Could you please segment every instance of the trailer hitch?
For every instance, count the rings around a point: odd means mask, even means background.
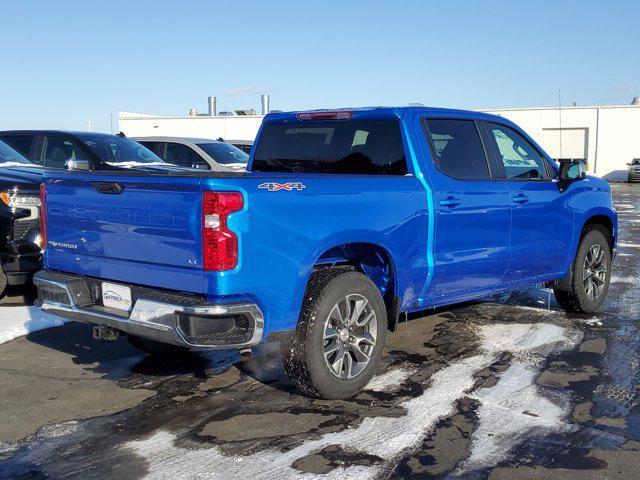
[[[110,327],[106,326],[93,326],[92,331],[92,335],[93,339],[97,340],[114,341],[118,339],[120,335],[119,331]]]

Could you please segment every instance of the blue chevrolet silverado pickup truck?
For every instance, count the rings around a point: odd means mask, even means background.
[[[526,133],[505,118],[475,112],[419,107],[273,113],[264,118],[246,173],[98,171],[46,172],[42,192],[45,241],[44,269],[36,277],[40,308],[64,317],[94,324],[94,335],[107,339],[124,333],[137,347],[156,352],[179,348],[248,349],[272,337],[284,341],[285,369],[295,384],[307,394],[329,398],[349,398],[363,388],[375,373],[387,333],[410,313],[542,283],[552,286],[559,305],[571,312],[595,312],[602,304],[607,291],[617,242],[617,217],[608,183],[586,173],[581,162],[554,163]]]

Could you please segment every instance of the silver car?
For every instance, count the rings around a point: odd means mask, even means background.
[[[245,140],[223,140],[235,146],[249,155],[250,155],[253,145],[253,141]]]
[[[629,165],[628,174],[628,183],[635,182],[640,182],[640,157],[632,160],[633,161],[627,165]]]
[[[243,151],[229,143],[217,140],[198,138],[166,137],[133,137],[132,139],[145,146],[166,162],[188,168],[205,169],[224,172],[229,171],[237,172],[246,170],[247,163],[249,156]]]

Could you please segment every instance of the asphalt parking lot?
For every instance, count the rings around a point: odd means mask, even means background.
[[[620,223],[620,246],[608,298],[602,311],[594,316],[570,316],[559,310],[548,290],[537,288],[435,312],[402,325],[388,340],[382,369],[365,391],[352,401],[313,400],[299,395],[283,374],[274,346],[265,346],[250,361],[240,362],[236,352],[196,352],[184,358],[156,362],[122,340],[101,343],[91,339],[90,327],[74,323],[31,333],[0,345],[0,478],[116,478],[120,479],[263,478],[363,478],[618,479],[637,478],[640,450],[640,187],[631,185],[613,186]],[[0,304],[0,315],[13,315],[32,301],[31,292],[13,291]]]

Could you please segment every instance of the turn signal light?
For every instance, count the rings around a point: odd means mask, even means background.
[[[203,191],[202,220],[203,267],[207,271],[220,271],[231,270],[237,267],[238,261],[238,236],[228,228],[227,221],[229,214],[242,210],[244,206],[244,196],[239,192],[223,192]]]

